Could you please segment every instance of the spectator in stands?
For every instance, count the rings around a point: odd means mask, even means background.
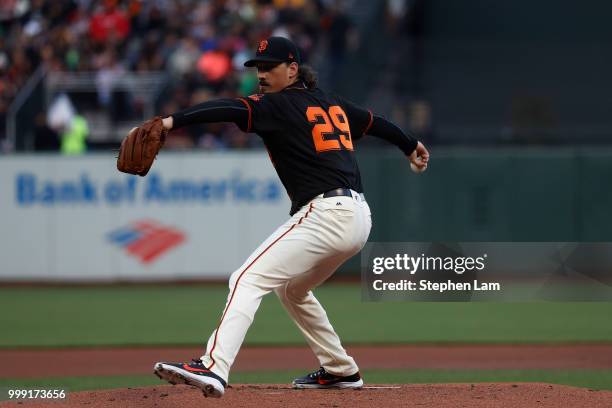
[[[60,135],[60,149],[63,154],[70,155],[76,155],[84,153],[87,149],[86,139],[89,133],[89,128],[86,119],[78,113],[67,95],[61,94],[52,102],[47,115],[47,120],[49,128]]]
[[[126,13],[117,6],[117,0],[104,0],[104,4],[102,8],[94,13],[90,21],[90,27],[89,32],[91,40],[95,43],[104,43],[111,42],[116,43],[125,40],[129,33],[130,29],[129,21]]]
[[[207,93],[214,97],[230,97],[256,92],[257,81],[253,73],[243,70],[243,62],[250,57],[250,51],[258,41],[274,33],[281,33],[292,38],[300,46],[304,60],[315,54],[324,36],[331,37],[330,46],[341,59],[349,42],[345,37],[350,27],[349,20],[340,8],[329,11],[328,1],[280,0],[174,1],[109,0],[33,0],[26,2],[3,3],[0,12],[0,123],[4,120],[4,113],[19,91],[39,66],[58,71],[95,71],[100,105],[112,113],[111,107],[115,107],[114,120],[137,109],[130,105],[136,103],[130,94],[115,94],[113,85],[127,72],[165,71],[172,76],[171,87],[184,88],[178,92],[169,91],[170,101],[164,96],[163,110],[170,104],[178,110],[195,101],[192,96]],[[214,148],[249,147],[252,142],[237,135],[227,125],[216,129],[200,129],[201,133],[184,138],[178,145],[189,144]],[[172,137],[180,138],[181,134],[173,132]],[[6,128],[1,127],[0,136]]]

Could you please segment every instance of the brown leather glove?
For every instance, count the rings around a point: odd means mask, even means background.
[[[122,172],[141,176],[145,176],[152,166],[155,158],[165,141],[168,131],[163,125],[161,117],[156,117],[145,122],[140,126],[132,129],[122,142],[117,161],[117,169]]]

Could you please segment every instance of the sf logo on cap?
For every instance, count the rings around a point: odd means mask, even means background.
[[[266,40],[262,40],[259,44],[258,50],[260,53],[264,51],[267,47],[268,45],[268,41]]]

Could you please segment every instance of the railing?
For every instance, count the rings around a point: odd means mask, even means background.
[[[156,109],[156,103],[163,89],[168,83],[168,76],[162,72],[146,72],[142,73],[126,73],[114,74],[107,85],[109,92],[127,94],[129,99],[139,100],[142,105],[142,109],[130,116],[124,112],[121,119],[114,118],[110,111],[122,109],[112,103],[106,108],[101,108],[95,104],[77,103],[77,111],[86,118],[89,124],[90,133],[88,139],[95,142],[107,142],[117,140],[118,135],[124,134],[133,127],[135,122],[154,116]],[[97,100],[100,90],[101,72],[50,72],[45,82],[45,91],[46,107],[49,107],[55,95],[62,93],[68,94],[74,100],[82,100],[84,96],[88,96],[90,100]]]
[[[141,97],[145,102],[144,109],[144,115],[148,117],[153,115],[154,111],[154,101],[157,97],[161,88],[166,82],[167,78],[165,73],[161,72],[147,72],[135,74],[133,73],[119,74],[112,84],[113,89],[118,89],[128,91],[133,95]],[[46,106],[48,107],[54,94],[58,92],[97,92],[97,86],[98,72],[80,72],[76,73],[68,72],[59,72],[50,72],[45,82],[46,94]]]
[[[17,117],[19,113],[28,100],[30,100],[34,92],[41,83],[47,72],[45,67],[41,65],[28,80],[23,88],[19,92],[9,107],[7,111],[6,131],[8,148],[10,150],[15,150],[17,146]],[[26,150],[33,150],[33,142],[31,139],[32,145],[26,146]]]
[[[35,134],[34,129],[36,116],[47,111],[56,95],[64,93],[69,96],[76,108],[77,112],[86,118],[90,126],[89,140],[96,142],[109,142],[115,140],[117,136],[125,133],[134,126],[134,122],[153,116],[156,110],[156,102],[164,88],[168,83],[168,77],[164,72],[124,73],[116,76],[108,86],[112,92],[122,92],[139,101],[142,107],[135,111],[135,116],[116,121],[111,116],[108,110],[116,107],[104,108],[95,103],[89,104],[79,102],[87,95],[85,99],[96,101],[98,97],[100,72],[76,72],[48,71],[41,65],[29,79],[8,108],[6,128],[8,150],[29,151],[34,150]]]

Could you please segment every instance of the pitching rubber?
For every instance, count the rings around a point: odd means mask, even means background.
[[[223,396],[224,392],[224,386],[217,380],[210,377],[195,375],[176,367],[161,363],[156,363],[154,367],[154,374],[173,385],[179,384],[183,384],[196,387],[202,390],[204,396],[207,397],[219,398]]]

